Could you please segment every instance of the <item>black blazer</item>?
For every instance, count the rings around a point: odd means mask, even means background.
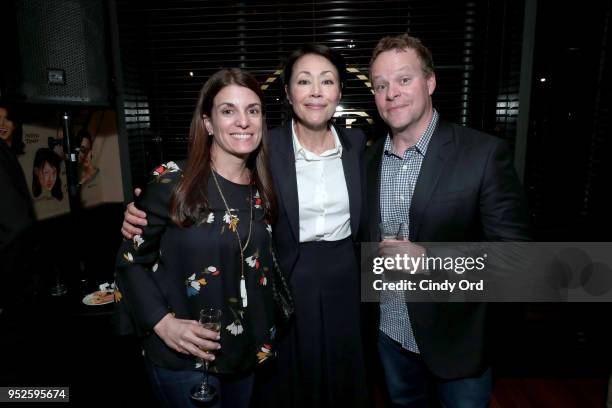
[[[299,210],[295,160],[292,137],[291,121],[285,125],[271,130],[269,134],[268,148],[270,165],[278,200],[278,218],[274,228],[274,237],[277,248],[277,257],[282,271],[289,277],[299,255]],[[351,231],[353,240],[357,241],[364,214],[362,205],[365,195],[365,188],[362,175],[363,171],[362,158],[365,145],[365,134],[360,130],[335,127],[343,148],[342,162],[349,198]]]
[[[19,163],[17,158],[8,145],[4,140],[0,139],[0,184],[3,197],[0,201],[0,251],[9,246],[17,237],[34,223],[35,219],[31,196],[27,184],[24,173]]]
[[[0,201],[0,308],[7,308],[15,304],[21,299],[37,290],[35,276],[38,272],[36,262],[40,257],[36,251],[39,246],[38,241],[38,235],[35,229],[35,215],[30,194],[23,171],[16,156],[4,140],[0,138],[0,190],[2,194]]]
[[[410,207],[410,241],[417,242],[524,241],[529,237],[526,201],[519,181],[514,169],[510,151],[500,139],[471,129],[446,122],[441,120],[432,137],[418,177]],[[409,303],[408,306],[415,336],[422,356],[429,369],[440,378],[451,379],[477,375],[487,366],[486,353],[485,323],[487,308],[485,303]],[[380,185],[381,163],[385,138],[380,138],[366,153],[365,160],[367,176],[368,197],[367,206],[370,217],[363,239],[374,243],[380,241],[379,225],[380,219]],[[375,317],[376,326],[371,329],[377,332],[378,322]]]

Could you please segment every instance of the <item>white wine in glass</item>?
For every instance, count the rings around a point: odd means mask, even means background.
[[[204,402],[209,402],[214,399],[217,394],[217,391],[215,387],[209,384],[208,375],[209,364],[208,360],[200,359],[204,367],[202,380],[201,384],[192,388],[191,393],[191,398],[197,401]],[[213,308],[205,308],[200,311],[199,323],[202,327],[219,333],[221,326],[221,318],[222,314],[221,310]],[[211,352],[211,350],[205,350],[203,351]]]
[[[221,325],[220,322],[213,323],[209,322],[207,323],[201,323],[202,327],[212,331],[219,332],[220,330]]]
[[[388,222],[380,222],[379,225],[381,240],[407,240],[409,236],[409,231],[407,222],[394,223]]]

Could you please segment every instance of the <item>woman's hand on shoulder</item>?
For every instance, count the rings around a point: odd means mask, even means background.
[[[134,204],[134,202],[130,202],[127,207],[124,213],[124,218],[121,230],[122,235],[127,239],[133,239],[134,236],[142,234],[142,230],[138,226],[147,226],[146,213],[138,209]],[[134,193],[137,198],[141,193],[141,189],[136,188]]]
[[[203,328],[197,321],[193,320],[178,319],[168,312],[155,326],[153,331],[171,348],[181,353],[193,355],[212,362],[215,358],[213,354],[205,351],[216,350],[222,348],[218,341],[220,337],[218,332],[213,331]]]
[[[147,200],[145,193],[144,201],[152,208],[157,208],[156,204],[160,202],[159,198],[161,193],[161,203],[166,204],[170,199],[172,187],[180,178],[182,171],[178,164],[172,161],[157,166],[153,171],[148,186],[149,190],[155,190],[150,195],[157,198],[152,200],[150,196]],[[127,205],[121,230],[122,235],[129,240],[133,239],[137,235],[141,235],[144,231],[139,227],[147,225],[146,212],[142,211],[135,206],[134,201]],[[142,190],[137,187],[134,191],[135,197],[140,198]],[[163,210],[166,210],[167,205],[162,205]]]

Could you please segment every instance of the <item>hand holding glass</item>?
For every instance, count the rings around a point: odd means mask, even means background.
[[[381,222],[379,226],[382,241],[383,240],[408,240],[409,234],[408,223],[404,222],[399,223]]]
[[[204,366],[203,375],[201,384],[194,387],[191,391],[191,398],[197,401],[204,402],[209,402],[216,396],[217,391],[208,381],[208,372],[209,364],[208,360],[200,359],[200,361]],[[202,327],[216,332],[220,332],[222,311],[214,308],[205,308],[200,311],[200,315],[199,322]],[[209,352],[212,350],[203,350]]]
[[[408,227],[408,223],[404,222],[399,223],[385,222],[380,222],[379,226],[382,242],[379,248],[379,256],[390,257],[395,257],[395,252],[389,252],[390,249],[397,249],[397,244],[383,241],[404,241],[408,242],[409,234]],[[403,271],[398,270],[394,267],[385,269],[385,279],[390,281],[402,279],[403,277],[397,274]]]

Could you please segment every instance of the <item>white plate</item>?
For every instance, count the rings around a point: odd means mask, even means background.
[[[112,295],[114,293],[111,291],[106,291],[104,292],[100,291],[96,291],[85,296],[82,301],[85,305],[91,305],[89,306],[99,305],[103,305],[114,302],[114,296],[109,296],[108,299],[110,300],[100,301],[100,295],[108,293]]]

